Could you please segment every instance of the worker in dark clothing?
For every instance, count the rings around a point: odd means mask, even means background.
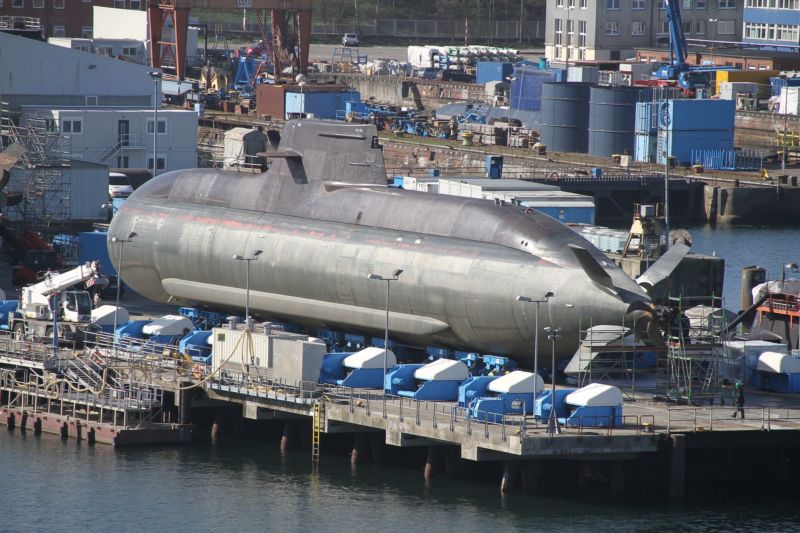
[[[731,417],[736,418],[738,412],[741,414],[741,418],[744,419],[745,418],[744,407],[745,400],[744,395],[743,386],[741,382],[737,382],[735,386],[736,390],[734,404],[736,409]]]

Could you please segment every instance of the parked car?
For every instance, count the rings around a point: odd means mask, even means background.
[[[346,33],[342,38],[342,46],[359,46],[359,36],[355,33]]]
[[[114,172],[109,172],[109,188],[108,190],[110,199],[117,198],[125,198],[131,195],[134,190],[127,175],[125,174]]]

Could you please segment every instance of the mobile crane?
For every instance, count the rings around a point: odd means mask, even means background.
[[[655,74],[656,79],[675,81],[679,89],[692,98],[698,89],[707,89],[710,85],[712,72],[720,69],[712,67],[698,67],[690,66],[686,60],[688,53],[687,45],[680,8],[680,0],[663,0],[669,27],[670,45],[670,63],[661,67]]]
[[[54,326],[60,339],[67,342],[81,343],[83,339],[83,330],[91,324],[92,302],[88,290],[68,290],[83,282],[88,287],[101,286],[108,281],[101,275],[98,261],[82,264],[64,273],[47,273],[42,281],[22,288],[20,301],[17,310],[9,314],[8,327],[17,339],[33,336],[38,339],[53,337]]]

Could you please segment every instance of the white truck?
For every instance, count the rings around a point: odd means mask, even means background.
[[[81,343],[83,339],[83,330],[91,324],[92,301],[87,290],[68,290],[80,284],[89,287],[95,285],[101,286],[109,281],[100,274],[98,262],[94,261],[62,273],[48,273],[43,280],[35,284],[24,287],[21,292],[21,298],[17,310],[9,316],[9,328],[17,339],[34,338],[41,340],[52,338],[54,322],[57,327],[58,339],[71,343]]]

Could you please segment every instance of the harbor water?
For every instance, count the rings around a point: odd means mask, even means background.
[[[325,455],[318,474],[312,474],[308,451],[298,451],[282,457],[275,443],[235,442],[216,447],[141,448],[116,450],[108,446],[63,441],[52,435],[35,436],[0,430],[0,474],[4,482],[0,498],[4,511],[0,531],[170,531],[174,532],[223,531],[356,531],[484,532],[489,531],[733,531],[791,531],[800,527],[800,509],[791,500],[763,502],[737,500],[734,486],[729,494],[718,494],[715,503],[668,506],[653,499],[634,503],[572,500],[515,492],[502,497],[495,483],[438,478],[426,486],[418,469],[364,463],[353,472],[346,457]]]
[[[794,262],[800,264],[800,228],[730,227],[711,228],[706,226],[689,228],[693,242],[692,251],[709,255],[715,254],[725,259],[725,269],[724,304],[726,308],[736,311],[740,310],[741,272],[742,268],[753,265],[764,267],[767,271],[767,279],[780,279],[782,265]],[[787,277],[800,277],[800,273],[787,273]]]

